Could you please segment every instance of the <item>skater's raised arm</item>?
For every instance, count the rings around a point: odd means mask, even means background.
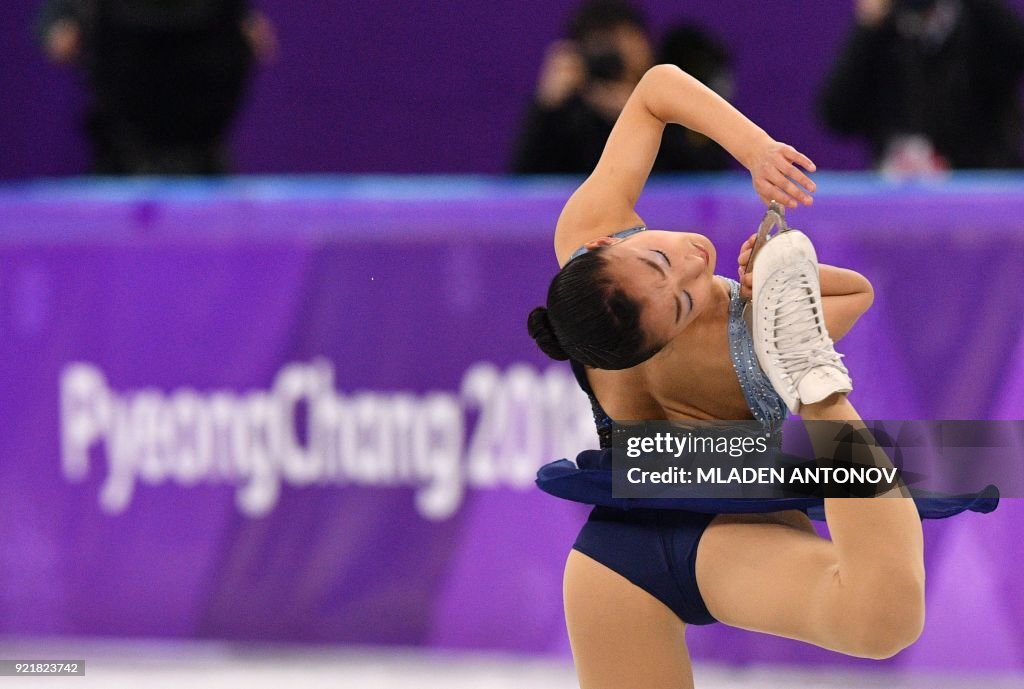
[[[676,123],[707,136],[721,145],[750,172],[755,190],[765,203],[776,200],[792,208],[801,203],[810,206],[815,185],[803,171],[815,171],[813,162],[791,146],[776,141],[713,91],[675,66],[659,65],[650,69],[638,84],[615,124],[596,169],[571,197],[563,209],[556,228],[555,247],[560,263],[564,265],[572,251],[586,242],[644,222],[635,211],[635,205],[648,178],[659,148],[665,124]]]

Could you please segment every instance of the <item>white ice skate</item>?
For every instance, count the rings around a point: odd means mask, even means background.
[[[813,245],[804,233],[786,226],[783,207],[773,202],[761,225],[750,261],[753,266],[752,333],[758,361],[775,389],[793,413],[798,413],[801,405],[818,402],[835,393],[845,393],[852,390],[852,381],[826,330],[821,298],[817,258]],[[774,225],[779,225],[779,232],[769,238],[768,233]]]

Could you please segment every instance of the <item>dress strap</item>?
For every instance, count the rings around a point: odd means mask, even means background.
[[[646,226],[641,225],[633,227],[608,235],[610,237],[624,239],[636,233],[647,230]],[[581,246],[571,254],[569,261],[570,261],[590,251],[585,246]]]

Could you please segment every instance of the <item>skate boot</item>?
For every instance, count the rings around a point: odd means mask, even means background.
[[[753,265],[752,329],[755,350],[759,363],[775,389],[791,411],[797,414],[801,405],[819,402],[833,394],[851,392],[852,381],[826,330],[821,298],[817,258],[813,245],[804,233],[786,226],[782,207],[773,202],[755,244],[757,263],[753,264],[754,252],[749,262]],[[775,223],[779,225],[780,231],[770,238],[767,233]]]

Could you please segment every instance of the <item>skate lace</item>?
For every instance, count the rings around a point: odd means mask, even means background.
[[[809,274],[796,268],[779,272],[777,284],[782,284],[781,288],[774,292],[767,306],[771,313],[774,327],[770,340],[775,344],[775,358],[779,366],[796,385],[808,371],[819,366],[834,366],[846,371],[840,361],[842,355],[836,352],[826,330],[820,303],[813,298],[815,290]]]

